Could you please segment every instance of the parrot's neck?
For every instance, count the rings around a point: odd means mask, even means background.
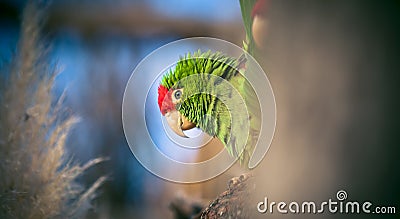
[[[209,94],[196,94],[188,101],[181,105],[179,111],[191,122],[208,134],[212,136],[216,136],[218,132],[218,128],[219,120],[222,118],[221,113],[221,109],[217,109],[223,105],[217,98]]]

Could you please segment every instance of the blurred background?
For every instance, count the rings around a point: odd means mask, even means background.
[[[400,189],[398,133],[400,43],[400,1],[270,1],[268,15],[269,24],[266,45],[259,60],[267,73],[274,90],[277,106],[277,124],[275,136],[269,151],[260,166],[256,167],[257,183],[255,201],[262,201],[265,195],[274,201],[326,200],[335,197],[338,190],[345,189],[351,200],[368,201],[381,206],[396,206],[400,212]],[[51,57],[65,69],[57,78],[55,92],[67,91],[67,107],[81,118],[81,122],[73,129],[68,141],[69,154],[81,163],[99,156],[111,158],[110,160],[91,169],[81,178],[83,184],[90,184],[101,175],[110,175],[109,179],[100,190],[94,204],[97,208],[87,217],[92,218],[174,218],[168,204],[178,196],[185,196],[190,200],[209,201],[225,190],[229,178],[237,175],[235,167],[223,175],[203,183],[186,185],[167,182],[149,173],[139,164],[130,151],[122,131],[121,110],[123,91],[131,73],[140,60],[157,48],[169,42],[186,37],[205,36],[221,38],[240,46],[244,37],[244,30],[241,18],[239,2],[231,0],[211,1],[117,0],[78,1],[53,0],[46,11],[47,15],[44,31],[46,38],[52,45]],[[22,12],[25,1],[1,0],[0,5],[0,56],[2,60],[9,60],[16,48]],[[261,215],[264,218],[320,218],[321,215],[274,215]],[[324,217],[339,218],[344,215],[323,214]],[[345,215],[362,218],[366,215]],[[397,215],[381,215],[389,218]]]

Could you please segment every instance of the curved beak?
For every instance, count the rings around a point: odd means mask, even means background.
[[[187,130],[195,127],[196,126],[185,118],[180,112],[176,110],[174,110],[167,112],[165,115],[167,122],[170,128],[178,135],[182,137],[188,137],[184,134],[183,130]]]

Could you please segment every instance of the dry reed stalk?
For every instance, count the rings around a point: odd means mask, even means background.
[[[0,91],[0,218],[82,218],[91,207],[90,203],[94,196],[97,189],[107,178],[103,177],[96,180],[90,188],[86,189],[76,182],[77,177],[83,173],[88,168],[104,160],[100,158],[89,161],[85,166],[73,165],[66,156],[66,141],[69,131],[78,120],[76,117],[70,115],[63,106],[63,95],[55,101],[51,91],[57,71],[49,63],[45,46],[40,35],[40,29],[43,18],[43,12],[36,3],[29,2],[24,11],[23,16],[20,39],[17,52],[10,63],[2,69]]]

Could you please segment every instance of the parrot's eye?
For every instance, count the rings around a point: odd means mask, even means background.
[[[182,91],[180,90],[176,90],[173,95],[174,95],[175,99],[178,100],[180,99],[182,95]]]
[[[171,95],[172,102],[173,104],[177,104],[181,102],[183,93],[183,89],[176,89],[175,91],[174,89]]]

